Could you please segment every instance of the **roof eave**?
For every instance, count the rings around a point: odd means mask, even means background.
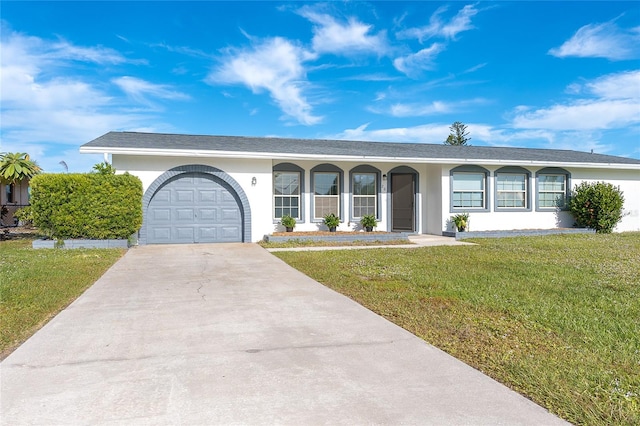
[[[79,152],[87,154],[105,154],[151,156],[157,156],[217,158],[285,160],[296,160],[300,161],[309,160],[338,161],[366,161],[371,162],[394,163],[400,162],[426,164],[464,164],[487,165],[515,165],[572,167],[635,170],[640,170],[640,164],[616,163],[568,162],[558,162],[530,160],[481,159],[473,158],[435,158],[376,156],[358,155],[301,154],[291,153],[221,151],[189,149],[157,149],[87,146],[81,146]]]

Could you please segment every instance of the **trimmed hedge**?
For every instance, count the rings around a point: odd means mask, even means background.
[[[30,201],[34,226],[51,238],[62,239],[76,238],[97,239],[127,239],[142,226],[142,182],[136,177],[128,174],[118,175],[92,174],[43,174],[35,177],[30,181],[31,191]]]

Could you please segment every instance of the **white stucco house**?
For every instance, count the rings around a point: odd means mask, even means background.
[[[378,221],[377,230],[410,232],[441,235],[452,230],[451,216],[460,212],[470,213],[470,230],[548,229],[574,226],[573,217],[562,207],[572,188],[583,181],[605,181],[620,187],[625,197],[625,216],[615,230],[619,231],[640,231],[640,160],[578,151],[429,144],[187,135],[126,132],[110,132],[81,146],[80,152],[110,154],[115,169],[138,176],[143,181],[143,224],[139,234],[140,244],[244,241],[254,242],[275,231],[284,230],[278,221],[285,214],[297,219],[296,231],[325,230],[322,220],[327,213],[334,213],[341,218],[340,230],[361,230],[359,219],[366,214],[374,214]]]

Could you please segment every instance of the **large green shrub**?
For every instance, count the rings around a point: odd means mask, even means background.
[[[34,177],[30,182],[31,188],[30,203],[32,207],[33,224],[41,231],[50,237],[59,239],[72,238],[105,239],[126,239],[136,232],[142,224],[142,182],[136,177],[128,174],[120,175],[90,173],[92,174],[45,174]]]
[[[594,229],[599,233],[611,233],[615,226],[619,223],[623,216],[623,211],[624,197],[620,188],[609,183],[601,182],[589,183],[591,182],[583,182],[579,185],[576,185],[572,194],[569,205],[571,212],[579,226],[588,227]]]

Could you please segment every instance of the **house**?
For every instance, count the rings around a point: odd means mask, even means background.
[[[29,205],[29,179],[26,178],[18,182],[8,183],[0,182],[0,208],[4,208],[5,213],[0,220],[0,224],[4,226],[10,226],[16,223],[13,216],[16,210]]]
[[[258,241],[266,234],[283,230],[278,220],[285,214],[297,218],[296,232],[325,229],[321,219],[328,213],[336,213],[342,220],[338,230],[361,230],[359,219],[366,214],[374,214],[378,221],[377,230],[422,233],[439,235],[452,230],[451,216],[459,212],[470,212],[470,230],[550,229],[573,226],[574,220],[564,206],[572,187],[583,181],[606,181],[620,187],[625,197],[625,216],[615,231],[640,231],[640,160],[578,151],[563,150],[326,140],[110,132],[80,147],[80,152],[111,154],[114,167],[120,172],[130,172],[143,181],[143,224],[139,234],[140,244],[205,242]]]

